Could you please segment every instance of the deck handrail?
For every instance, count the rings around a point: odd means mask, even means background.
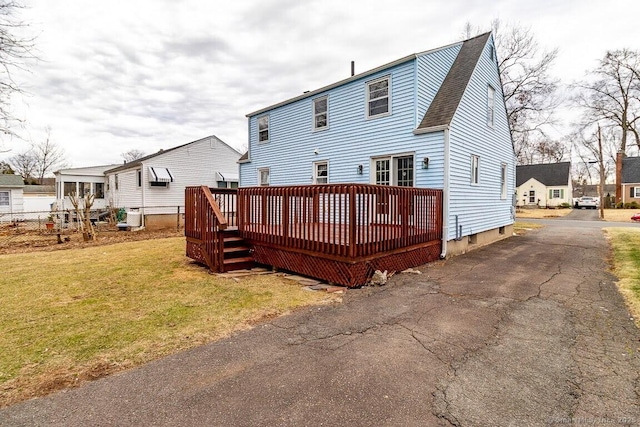
[[[220,230],[226,229],[228,225],[226,217],[222,213],[212,194],[212,193],[208,186],[201,186],[201,189],[209,203],[214,215],[215,215],[218,223],[217,226]]]
[[[380,252],[389,252],[442,239],[442,190],[363,184],[323,184],[321,185],[251,187],[238,189],[238,228],[241,236],[254,244],[266,245],[270,247],[315,254],[326,258],[344,260],[362,259]]]

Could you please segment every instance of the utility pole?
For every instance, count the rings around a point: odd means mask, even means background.
[[[600,180],[598,188],[599,198],[599,213],[600,219],[604,220],[604,188],[605,174],[602,144],[602,140],[601,129],[598,122],[598,160],[599,164]]]

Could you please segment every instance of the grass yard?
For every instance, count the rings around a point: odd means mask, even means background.
[[[190,262],[184,255],[185,247],[184,238],[168,238],[60,251],[0,255],[3,271],[0,277],[0,349],[0,407],[138,365],[168,354],[221,338],[263,319],[285,313],[298,307],[335,301],[337,297],[321,292],[304,291],[299,284],[275,275],[254,276],[238,279],[225,279],[209,274],[206,269]]]
[[[640,229],[624,228],[607,228],[606,231],[610,241],[613,251],[613,272],[619,278],[618,287],[621,293],[625,299],[638,327],[640,327]]]
[[[571,209],[516,209],[516,219],[538,219],[551,218],[562,217],[567,215],[571,213]]]
[[[640,212],[640,210],[626,209],[605,209],[604,211],[605,221],[622,222],[628,222],[632,223],[631,217],[636,213]]]

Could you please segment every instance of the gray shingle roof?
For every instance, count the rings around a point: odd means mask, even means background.
[[[490,36],[490,33],[486,33],[464,41],[462,46],[451,68],[417,129],[423,129],[450,124],[460,102],[480,56]]]
[[[0,186],[9,187],[22,187],[24,186],[24,182],[22,176],[18,175],[8,174],[0,174]]]
[[[640,157],[624,157],[622,165],[622,183],[640,183]]]
[[[546,186],[561,186],[568,185],[570,172],[570,162],[563,162],[561,163],[547,164],[525,165],[516,167],[516,187],[520,186],[530,179],[533,178]]]

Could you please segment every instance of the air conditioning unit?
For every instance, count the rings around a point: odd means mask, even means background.
[[[138,212],[131,211],[127,212],[127,225],[130,227],[140,227],[141,225],[141,213],[139,212]]]

